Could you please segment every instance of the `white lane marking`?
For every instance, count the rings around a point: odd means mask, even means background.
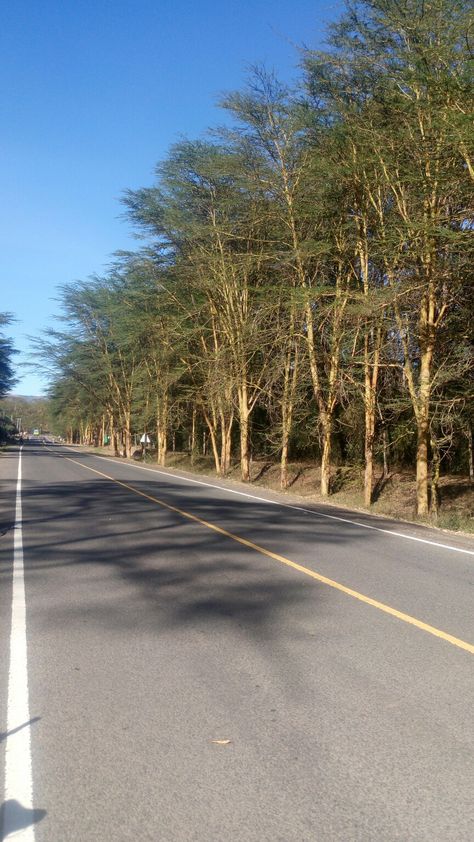
[[[401,538],[427,544],[449,550],[474,556],[474,551],[449,545],[443,543],[421,538],[359,522],[350,519],[311,510],[303,507],[259,497],[259,496],[214,484],[189,478],[184,476],[139,465],[133,465],[125,462],[120,464],[126,465],[131,468],[139,469],[155,473],[161,474],[171,479],[175,477],[188,482],[206,486],[237,495],[283,507],[307,513],[317,517],[330,519],[351,524],[361,528],[373,530]],[[96,455],[95,458],[99,458],[110,462],[110,458]]]
[[[10,660],[8,686],[7,733],[5,764],[5,801],[3,817],[3,838],[19,840],[23,842],[34,842],[34,826],[18,827],[19,812],[23,815],[25,810],[32,810],[32,772],[30,739],[27,661],[26,613],[23,558],[21,485],[22,475],[22,454],[20,448],[16,493],[11,626],[10,647]]]
[[[259,497],[259,496],[214,484],[189,478],[181,475],[139,465],[134,465],[127,462],[123,462],[119,464],[134,469],[139,469],[157,474],[163,475],[170,479],[176,478],[192,483],[216,489],[225,492],[282,507],[306,513],[317,517],[329,519],[350,524],[362,528],[372,530],[399,538],[414,541],[452,551],[474,556],[474,551],[430,540],[367,524],[342,517],[315,511],[303,507]],[[110,458],[94,454],[86,454],[106,461],[110,463]]]

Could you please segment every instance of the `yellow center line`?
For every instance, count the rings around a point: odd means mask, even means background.
[[[230,532],[223,528],[137,489],[130,485],[69,457],[63,456],[63,458],[110,481],[111,481],[144,498],[203,526],[238,543],[304,574],[311,578],[358,600],[415,627],[470,653],[474,655],[474,644],[469,643],[386,604],[365,595],[306,567],[286,557],[265,548],[247,539]]]

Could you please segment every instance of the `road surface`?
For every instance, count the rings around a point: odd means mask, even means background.
[[[79,449],[30,443],[0,459],[1,508],[0,641],[1,766],[3,838],[33,842],[143,842],[331,842],[454,841],[474,839],[473,669],[474,665],[474,543],[464,538],[330,508],[283,504],[290,499],[271,492],[150,469],[85,453]]]

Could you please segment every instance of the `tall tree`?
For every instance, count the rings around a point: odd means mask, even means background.
[[[14,386],[17,381],[14,374],[13,361],[13,356],[17,353],[10,338],[5,335],[4,328],[12,322],[13,318],[11,313],[0,313],[0,397],[3,397]]]
[[[353,85],[364,102],[358,113],[358,127],[377,162],[385,193],[383,201],[393,208],[392,223],[387,232],[384,257],[386,282],[392,291],[393,311],[402,351],[405,376],[417,427],[417,510],[422,516],[428,513],[428,475],[430,408],[439,330],[457,295],[458,277],[454,255],[465,252],[468,234],[463,223],[472,216],[466,203],[469,174],[468,138],[464,135],[466,123],[457,119],[460,101],[466,106],[473,87],[467,71],[469,55],[469,11],[466,4],[452,0],[434,0],[429,5],[415,0],[374,0],[349,4],[347,15],[333,28],[331,53],[307,57],[307,66],[315,92],[320,84],[322,98],[329,96],[336,85],[350,92]]]

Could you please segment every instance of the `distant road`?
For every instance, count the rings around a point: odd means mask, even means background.
[[[474,838],[474,542],[464,538],[327,507],[279,505],[284,498],[261,489],[232,486],[85,454],[82,450],[33,441],[0,459],[0,670],[2,837],[28,842],[189,842],[417,842],[471,842]]]

